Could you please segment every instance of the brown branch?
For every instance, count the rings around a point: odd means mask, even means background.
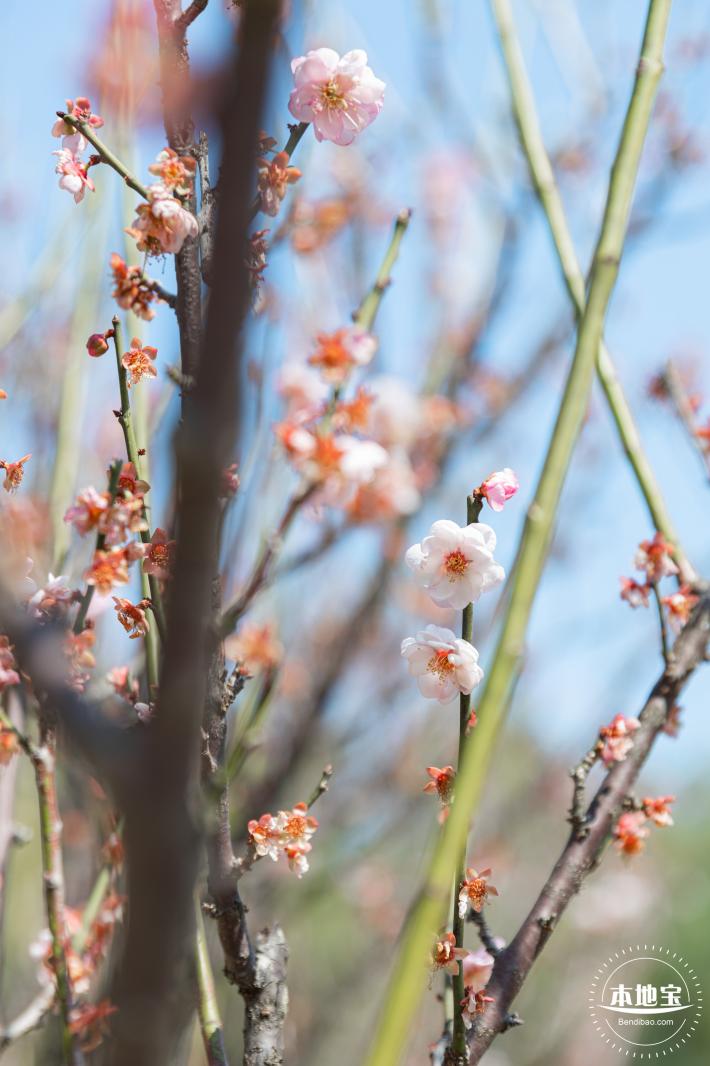
[[[111,1062],[139,1066],[174,1060],[175,1045],[183,1031],[193,997],[194,895],[200,848],[195,796],[199,769],[201,721],[199,711],[205,704],[208,668],[212,658],[212,581],[217,569],[221,515],[221,480],[238,436],[238,402],[243,326],[250,303],[249,275],[234,249],[241,247],[246,230],[254,175],[253,147],[257,139],[268,82],[272,45],[281,5],[273,0],[246,3],[239,29],[239,48],[222,106],[223,179],[231,194],[219,204],[215,237],[213,285],[199,355],[193,350],[190,330],[199,328],[199,270],[196,241],[178,261],[178,306],[184,371],[195,369],[195,383],[187,398],[175,441],[177,476],[177,551],[168,612],[162,676],[155,717],[145,732],[145,750],[134,770],[135,779],[143,782],[140,811],[135,803],[124,811],[130,915],[124,955],[113,1000],[118,1005]],[[177,6],[167,0],[154,0],[158,16],[168,137],[177,151],[192,148],[192,121],[170,92],[177,80],[188,77],[186,42],[175,27]]]
[[[195,155],[194,126],[190,111],[190,68],[186,32],[192,18],[185,22],[185,17],[195,4],[182,13],[180,0],[154,0],[158,32],[164,124],[169,145],[180,155]],[[177,289],[176,313],[180,337],[181,363],[183,374],[195,376],[199,357],[202,326],[202,307],[199,238],[188,238],[175,258]],[[185,208],[195,215],[195,196],[193,191],[182,201]]]
[[[470,1063],[477,1063],[498,1034],[503,1031],[510,1006],[571,899],[576,895],[589,872],[597,865],[601,852],[610,835],[615,817],[619,812],[668,717],[681,690],[695,670],[704,662],[710,633],[710,595],[706,587],[690,619],[676,641],[667,666],[652,690],[640,715],[640,728],[635,732],[633,747],[625,759],[615,765],[606,775],[587,813],[584,836],[582,840],[574,829],[552,872],[533,907],[512,941],[498,956],[486,993],[493,999],[473,1030],[470,1045]]]
[[[193,0],[176,21],[175,27],[178,33],[184,33],[185,31],[206,8],[209,0]]]

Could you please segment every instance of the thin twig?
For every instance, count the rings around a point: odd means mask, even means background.
[[[600,756],[600,747],[597,743],[570,772],[573,783],[573,793],[572,802],[568,816],[568,821],[572,827],[573,835],[578,839],[583,839],[588,832],[585,788],[588,775]]]
[[[664,663],[668,665],[670,651],[666,621],[659,588],[657,582],[653,581],[651,585],[658,616],[662,655]]]
[[[668,360],[663,375],[663,379],[670,398],[678,417],[699,457],[706,477],[710,477],[710,453],[706,449],[702,440],[698,435],[698,427],[694,411],[686,390],[681,376],[673,360]]]
[[[495,958],[500,953],[501,949],[489,927],[484,912],[471,909],[469,915],[469,919],[477,928],[479,938],[484,948]]]

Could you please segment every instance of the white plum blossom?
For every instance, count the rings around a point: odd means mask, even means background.
[[[494,560],[493,554],[496,544],[496,535],[491,527],[483,523],[474,523],[462,528],[451,520],[439,520],[432,525],[429,535],[408,549],[405,558],[418,583],[426,589],[436,604],[460,610],[503,581],[505,574],[503,567]]]
[[[415,677],[421,694],[426,698],[435,699],[442,703],[449,703],[460,694],[469,695],[483,678],[483,671],[478,664],[478,650],[468,642],[459,638],[448,628],[429,625],[413,637],[404,638],[401,647],[401,654],[408,662],[410,674]]]
[[[59,187],[72,195],[76,203],[82,202],[86,188],[94,192],[94,184],[88,176],[86,165],[82,163],[77,154],[68,148],[63,148],[51,153],[57,156],[57,163],[55,167],[55,173],[60,174]]]
[[[377,116],[382,108],[385,84],[376,77],[367,63],[367,54],[358,48],[341,56],[331,48],[319,48],[293,60],[291,64],[295,87],[290,96],[289,111],[299,121],[312,123],[317,141],[328,140],[342,146],[349,145]]]

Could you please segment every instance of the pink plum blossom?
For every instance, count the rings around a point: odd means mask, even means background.
[[[342,146],[349,145],[377,116],[382,108],[385,84],[375,76],[367,63],[367,54],[358,48],[341,56],[331,48],[319,48],[293,60],[291,65],[295,86],[289,98],[289,110],[297,120],[313,124],[317,141],[328,140]]]
[[[462,528],[451,520],[438,520],[432,526],[428,536],[407,550],[405,560],[419,584],[429,591],[431,598],[440,606],[447,606],[460,610],[503,581],[505,574],[503,567],[495,562],[493,555],[496,544],[496,535],[491,527],[483,523],[474,523]]]
[[[473,952],[469,952],[462,960],[462,966],[464,985],[475,993],[483,990],[488,983],[492,972],[495,960],[493,956],[482,947]]]
[[[148,188],[148,202],[140,204],[136,210],[137,216],[132,225],[126,231],[136,240],[138,251],[146,251],[149,255],[178,254],[186,238],[195,238],[199,232],[196,217],[186,210],[182,205],[162,183],[155,183]]]
[[[94,192],[95,187],[92,181],[88,176],[87,167],[78,157],[75,152],[67,148],[63,148],[51,153],[58,157],[54,172],[60,175],[59,187],[70,193],[74,198],[76,203],[82,202],[86,188]]]
[[[449,703],[460,694],[469,695],[483,678],[483,670],[478,664],[478,650],[468,642],[457,637],[449,628],[429,625],[413,637],[404,638],[401,647],[401,654],[408,661],[410,674],[415,677],[421,694],[426,698],[435,699],[442,703]]]
[[[633,746],[631,736],[640,726],[639,720],[632,717],[625,717],[619,714],[614,717],[611,723],[600,730],[600,737],[602,741],[601,757],[607,767],[615,762],[620,762],[624,760]]]
[[[519,484],[515,474],[509,467],[493,473],[486,478],[477,491],[488,503],[493,511],[501,511],[506,501],[516,494],[519,488]]]

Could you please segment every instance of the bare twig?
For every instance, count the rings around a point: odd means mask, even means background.
[[[573,781],[573,795],[571,807],[568,816],[568,821],[571,825],[573,834],[579,839],[583,839],[588,834],[585,792],[586,779],[601,754],[598,743],[588,752],[575,768],[570,771],[570,776]]]
[[[686,390],[681,376],[673,360],[669,360],[666,365],[663,376],[668,393],[679,419],[685,430],[700,459],[706,477],[710,477],[710,456],[698,434],[698,427],[695,413]]]

